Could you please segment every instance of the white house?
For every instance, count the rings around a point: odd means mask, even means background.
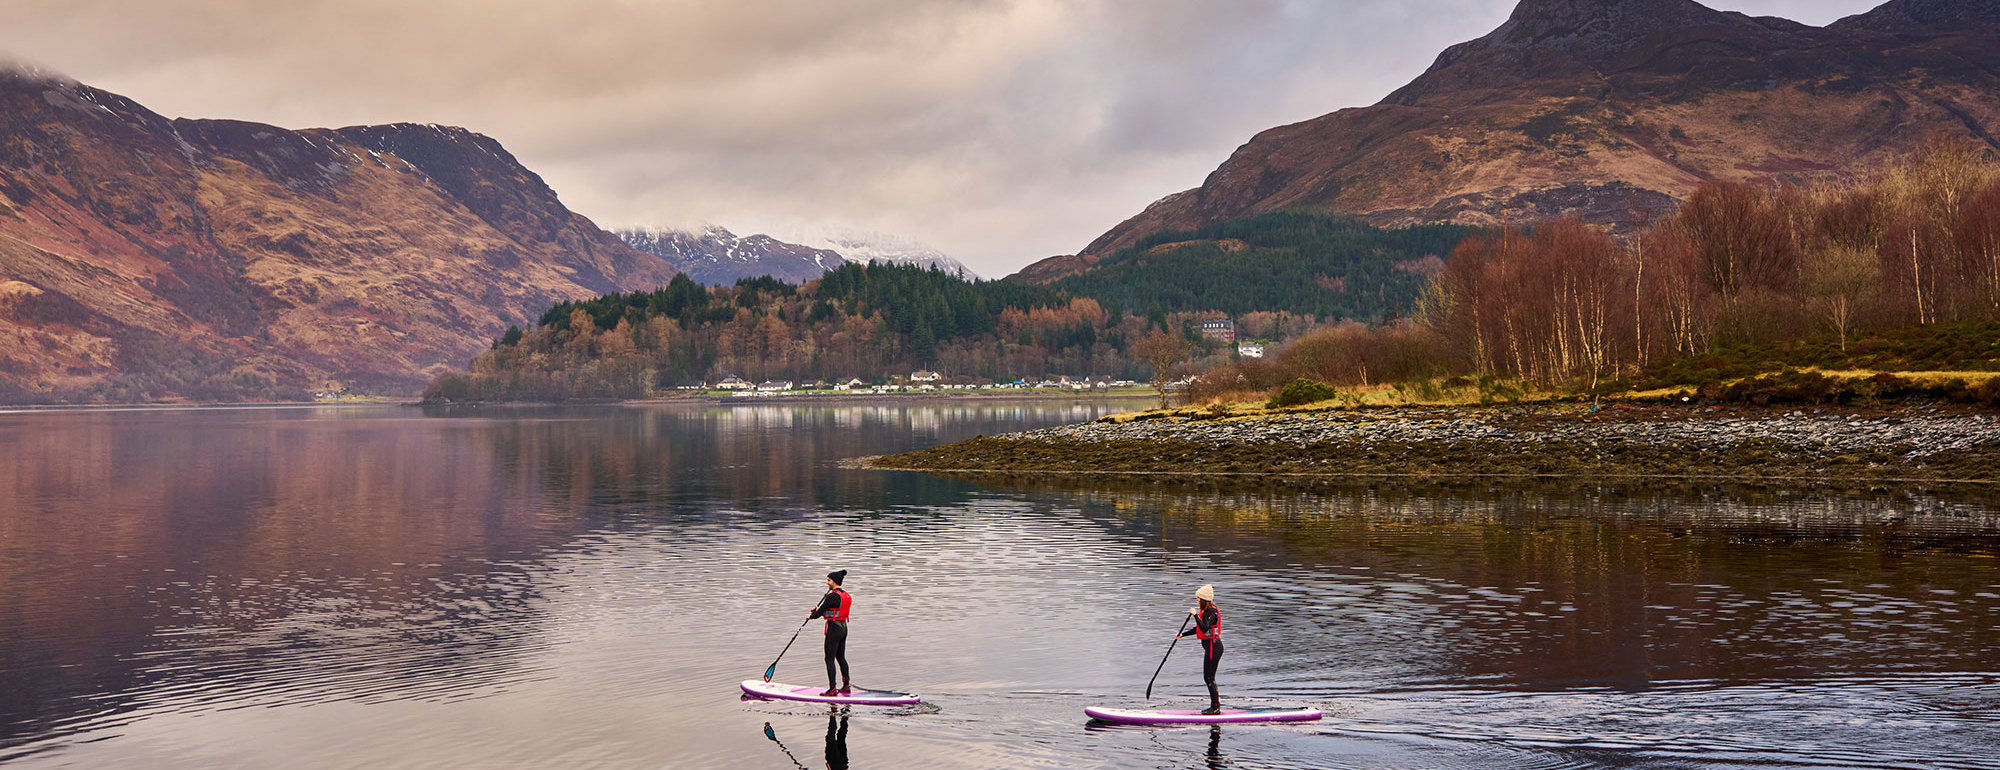
[[[1236,348],[1239,356],[1245,358],[1263,358],[1265,354],[1265,346],[1260,343],[1239,343]]]
[[[911,373],[910,380],[913,382],[923,383],[928,382],[936,382],[941,379],[941,375],[934,371],[926,370],[922,370]]]
[[[778,392],[793,390],[793,382],[789,381],[765,381],[757,386],[757,392]]]
[[[735,376],[728,376],[719,382],[715,387],[720,390],[751,390],[755,387],[752,383]]]

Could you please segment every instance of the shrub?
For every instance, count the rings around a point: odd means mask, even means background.
[[[1335,399],[1340,394],[1336,388],[1301,376],[1293,380],[1282,387],[1279,393],[1267,403],[1267,407],[1276,408],[1320,402]]]
[[[424,403],[461,403],[473,400],[473,388],[471,378],[461,374],[447,374],[434,379],[426,389],[423,398]]]
[[[1440,387],[1437,381],[1429,378],[1420,378],[1412,381],[1394,383],[1393,387],[1395,391],[1407,400],[1438,400],[1444,396],[1444,389]]]

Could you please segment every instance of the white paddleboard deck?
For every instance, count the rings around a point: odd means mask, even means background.
[[[821,695],[824,688],[755,680],[746,680],[741,683],[742,691],[751,696],[761,698],[837,704],[862,705],[913,705],[921,702],[920,696],[910,693],[890,691],[855,689],[845,694],[829,696]]]
[[[1279,709],[1223,709],[1220,714],[1208,715],[1196,710],[1160,710],[1124,709],[1092,706],[1085,709],[1087,715],[1098,721],[1122,724],[1209,724],[1308,721],[1319,720],[1323,712],[1313,708]]]

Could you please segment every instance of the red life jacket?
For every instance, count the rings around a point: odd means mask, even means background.
[[[832,621],[847,621],[851,615],[852,598],[850,594],[840,589],[835,589],[831,592],[837,595],[839,599],[838,607],[828,612],[823,616],[829,628]]]
[[[1211,608],[1215,615],[1215,623],[1211,626],[1209,631],[1203,632],[1198,623],[1195,631],[1196,638],[1206,641],[1219,640],[1220,636],[1221,625],[1219,608]]]

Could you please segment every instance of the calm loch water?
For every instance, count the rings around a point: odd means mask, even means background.
[[[1685,486],[1357,484],[1305,493],[1194,492],[1160,488],[1015,488],[837,467],[840,459],[1094,417],[1128,405],[1039,401],[1021,403],[510,408],[434,413],[392,407],[0,413],[0,762],[11,768],[789,768],[1796,767],[2000,768],[2000,495],[1985,490],[1794,490]],[[1135,705],[1198,584],[1215,583],[1226,618],[1225,702],[1244,705],[1316,704],[1328,718],[1298,726],[1158,729],[1089,727],[1085,704]],[[921,708],[852,710],[741,700],[735,683],[759,675],[817,599],[822,573],[846,567],[857,602],[850,649],[857,684],[925,693]],[[1199,702],[1199,653],[1184,643],[1166,665],[1155,704]],[[814,627],[778,665],[781,681],[822,682]]]

